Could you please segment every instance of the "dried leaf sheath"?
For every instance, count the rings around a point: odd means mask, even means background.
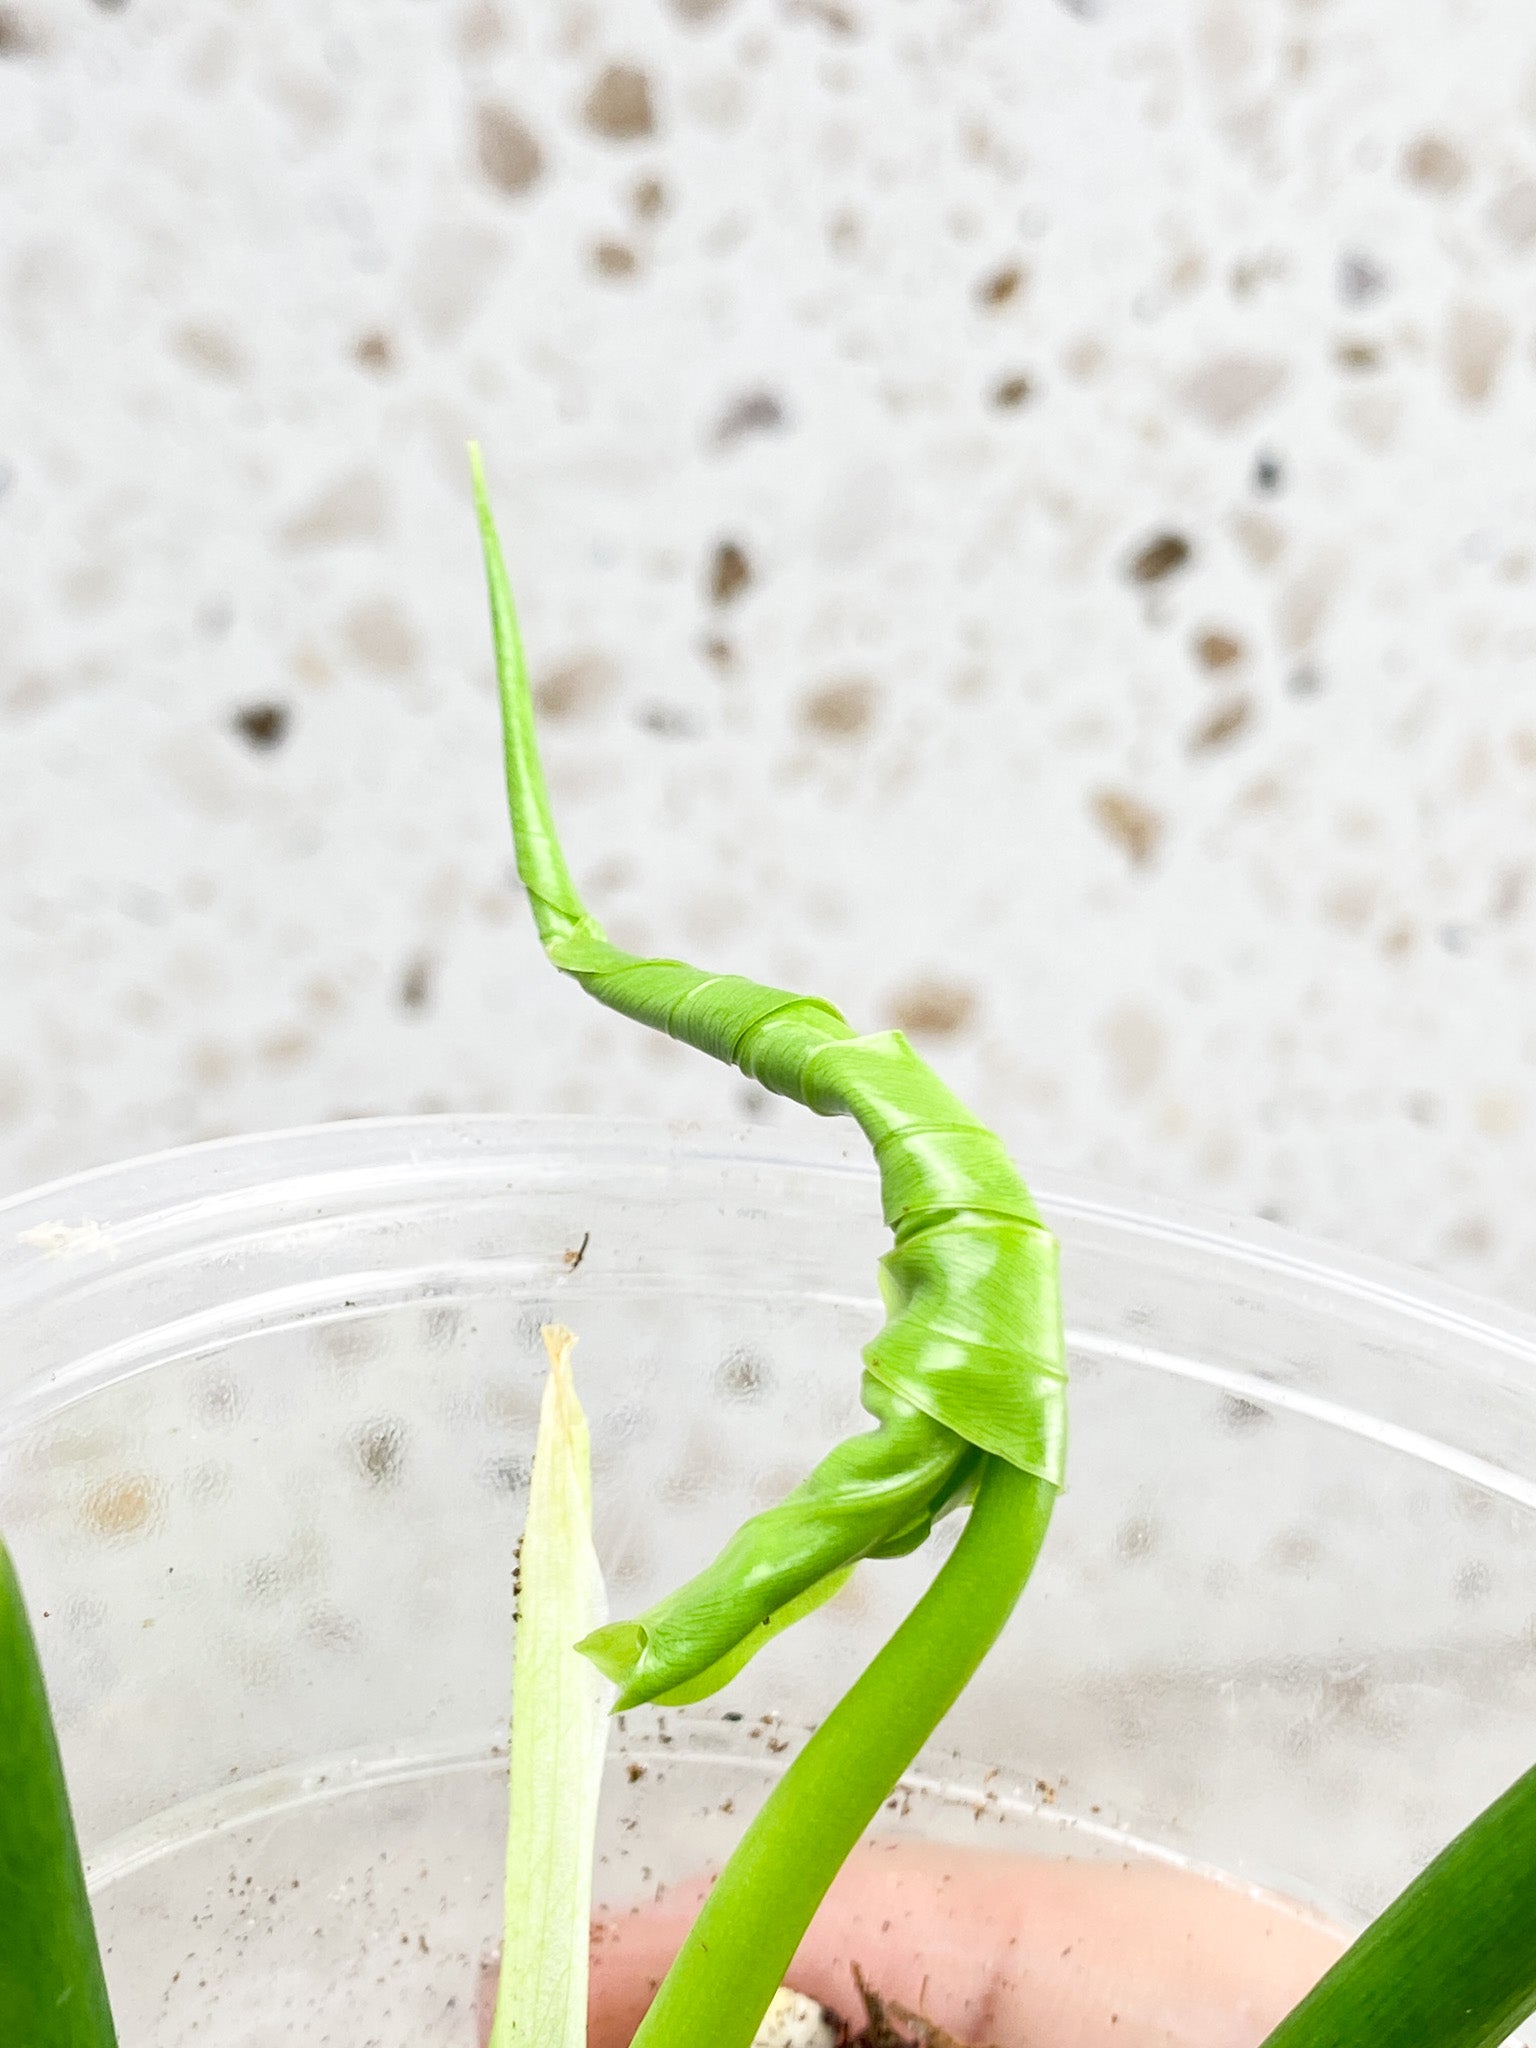
[[[514,1665],[503,1949],[497,2002],[488,2048],[586,2048],[589,1933],[596,1819],[611,1689],[589,1663],[574,1653],[575,1640],[605,1616],[603,1585],[592,1541],[589,1437],[571,1371],[572,1332],[553,1324],[542,1331],[549,1358],[521,1552],[521,1599]]]
[[[579,899],[556,836],[534,735],[531,697],[516,616],[476,453],[473,458],[504,721],[507,779],[519,870],[547,957],[604,1004],[709,1053],[818,1114],[850,1114],[873,1144],[893,1247],[880,1264],[887,1323],[865,1350],[862,1397],[878,1428],[840,1444],[784,1503],[747,1523],[713,1565],[636,1621],[598,1632],[588,1649],[621,1688],[620,1707],[659,1697],[699,1679],[793,1600],[860,1558],[911,1548],[937,1515],[966,1495],[983,1454],[1060,1486],[1065,1454],[1065,1371],[1055,1244],[998,1139],[977,1122],[899,1033],[857,1036],[830,1003],[734,976],[710,975],[676,960],[639,958],[611,945]]]

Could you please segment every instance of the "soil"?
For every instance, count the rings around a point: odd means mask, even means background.
[[[873,1988],[855,1962],[852,1971],[865,2010],[866,2024],[858,2033],[846,2036],[846,2048],[966,2048],[954,2036],[941,2026],[897,2001],[884,1998]]]

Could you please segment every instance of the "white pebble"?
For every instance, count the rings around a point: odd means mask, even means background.
[[[755,2037],[754,2048],[835,2048],[840,2030],[834,2018],[816,2000],[782,1986],[775,1994]]]

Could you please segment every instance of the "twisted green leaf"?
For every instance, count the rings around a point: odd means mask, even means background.
[[[813,1734],[746,1832],[705,1902],[632,2043],[632,2048],[749,2048],[757,2025],[835,1875],[904,1770],[962,1691],[1013,1611],[1047,1531],[1055,1493],[1047,1482],[996,1458],[985,1459],[972,1513],[949,1559],[893,1637]]]
[[[115,2048],[116,2038],[58,1748],[34,1640],[10,1556],[0,1542],[0,2041],[7,2048]]]
[[[620,1709],[680,1691],[770,1633],[773,1619],[863,1558],[895,1554],[919,1544],[935,1518],[970,1495],[991,1458],[1059,1488],[1065,1457],[1065,1367],[1055,1245],[1000,1141],[974,1118],[898,1032],[858,1036],[829,1003],[734,976],[710,975],[673,959],[640,959],[610,944],[577,895],[555,832],[536,743],[525,656],[477,451],[470,451],[488,579],[518,868],[547,957],[604,1004],[733,1065],[761,1085],[825,1115],[850,1114],[873,1144],[893,1247],[880,1264],[887,1323],[865,1349],[862,1399],[878,1427],[839,1445],[784,1502],[747,1522],[710,1567],[634,1621],[598,1631],[583,1647],[620,1686]]]

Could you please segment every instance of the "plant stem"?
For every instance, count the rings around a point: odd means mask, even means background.
[[[1347,2042],[1373,2048],[1490,2048],[1502,2041],[1536,2006],[1536,1769],[1530,1770],[1471,1823],[1362,1934],[1305,1998],[1268,2037],[1262,2048],[1338,2048]]]
[[[0,2041],[8,2048],[114,2048],[115,2036],[57,1743],[32,1633],[8,1553],[0,1542]]]
[[[987,1459],[968,1521],[954,1550],[906,1620],[808,1742],[772,1793],[727,1863],[634,2039],[633,2048],[746,2048],[832,1880],[920,1748],[963,1690],[1006,1622],[1034,1566],[1055,1499],[1055,1487],[996,1458]]]

